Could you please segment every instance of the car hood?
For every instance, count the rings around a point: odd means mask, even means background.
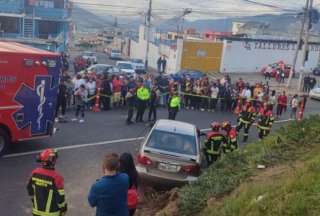
[[[133,69],[121,69],[121,72],[128,73],[133,73],[136,71]]]

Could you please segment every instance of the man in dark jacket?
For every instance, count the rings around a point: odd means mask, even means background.
[[[60,118],[55,120],[58,121],[60,120],[58,119],[63,119],[65,115],[67,103],[67,99],[68,95],[67,90],[67,86],[65,84],[64,80],[61,80],[59,85],[58,96],[56,111],[55,116],[57,118],[60,109],[61,107],[61,116],[58,117]]]
[[[157,119],[157,109],[159,97],[158,91],[157,87],[153,87],[152,92],[151,90],[151,94],[149,108],[148,121],[156,121]],[[150,118],[153,117],[153,119]]]
[[[101,100],[103,107],[104,110],[110,110],[110,106],[112,93],[111,82],[108,78],[109,77],[104,77],[104,79],[101,86],[101,91],[102,95]]]
[[[107,154],[104,159],[102,169],[103,167],[104,176],[93,184],[90,190],[88,197],[88,201],[91,207],[96,207],[96,216],[129,216],[128,205],[128,199],[129,179],[128,175],[124,173],[118,173],[119,165],[120,165],[119,158],[118,154]]]

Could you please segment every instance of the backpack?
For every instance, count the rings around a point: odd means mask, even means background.
[[[138,200],[138,194],[137,190],[135,186],[132,186],[128,191],[128,208],[131,209],[135,209],[137,208]]]

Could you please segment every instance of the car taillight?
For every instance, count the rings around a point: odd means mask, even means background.
[[[150,165],[152,164],[152,160],[146,156],[142,154],[139,154],[137,158],[138,163],[142,164],[143,165]]]
[[[186,173],[189,174],[195,175],[199,175],[200,173],[200,166],[197,164],[193,164],[195,165],[186,165],[181,167],[181,170]]]

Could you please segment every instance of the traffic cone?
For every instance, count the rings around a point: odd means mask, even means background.
[[[100,108],[100,88],[98,88],[98,92],[96,98],[95,105],[92,110],[94,112],[100,112],[101,111]]]

